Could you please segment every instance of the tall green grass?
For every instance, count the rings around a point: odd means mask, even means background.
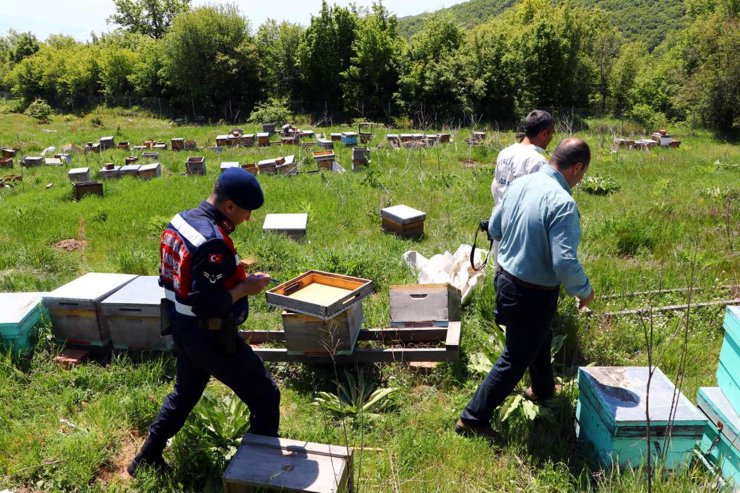
[[[369,170],[356,173],[303,173],[316,169],[308,149],[281,147],[159,153],[164,177],[148,181],[125,179],[105,182],[105,196],[73,201],[65,168],[14,169],[24,180],[17,188],[0,190],[0,291],[48,291],[89,271],[156,274],[158,235],[175,212],[195,206],[210,192],[222,161],[251,162],[293,153],[301,163],[298,177],[258,176],[266,195],[265,206],[233,234],[238,251],[278,279],[287,279],[312,268],[372,278],[377,292],[364,303],[365,327],[383,327],[389,324],[389,285],[415,282],[400,256],[410,248],[428,256],[471,242],[475,226],[491,212],[490,188],[497,151],[515,140],[513,134],[491,132],[485,146],[470,147],[464,143],[468,130],[453,131],[454,143],[426,149],[394,150],[385,145],[385,129],[375,133]],[[719,287],[738,283],[738,201],[740,152],[736,146],[712,140],[708,134],[671,129],[683,141],[679,149],[612,152],[610,134],[583,132],[582,136],[592,144],[593,161],[589,173],[611,179],[620,189],[604,197],[574,191],[582,215],[583,237],[580,255],[597,291],[592,318],[576,315],[571,298],[563,299],[555,331],[569,336],[555,364],[560,376],[571,378],[578,364],[646,365],[647,355],[639,317],[601,318],[599,312],[686,302],[683,293],[600,300],[602,294],[688,286],[696,262],[695,302],[727,296]],[[213,444],[186,431],[166,453],[175,466],[175,476],[163,479],[147,473],[132,481],[105,472],[120,466],[126,450],[138,444],[172,384],[175,363],[171,356],[116,354],[108,364],[91,363],[67,371],[50,362],[60,348],[43,335],[35,353],[24,361],[4,352],[0,364],[0,486],[53,491],[218,491],[223,461],[205,451]],[[498,425],[506,440],[496,447],[455,436],[451,426],[481,379],[465,367],[493,313],[491,275],[464,311],[463,359],[423,373],[401,364],[369,369],[379,385],[401,388],[399,407],[368,424],[350,427],[349,439],[363,465],[356,484],[364,491],[645,491],[643,471],[600,472],[578,451],[572,424],[575,395],[566,397],[555,423],[516,418]],[[80,145],[109,134],[136,145],[148,139],[192,138],[205,148],[231,126],[179,127],[126,110],[102,109],[84,118],[58,116],[42,127],[22,115],[4,114],[0,121],[0,144],[20,147],[19,156],[70,143]],[[279,363],[270,365],[283,391],[281,432],[285,437],[344,444],[341,422],[312,405],[315,390],[333,391],[331,367]],[[684,393],[692,399],[699,386],[713,385],[722,336],[720,307],[692,311]],[[427,212],[424,237],[415,241],[384,234],[380,229],[379,209],[400,202]],[[666,352],[659,366],[670,377],[676,376],[682,347],[671,336],[684,321],[682,312],[655,315],[655,343]],[[264,215],[275,212],[308,212],[308,237],[298,242],[260,231]],[[681,491],[706,489],[713,479],[697,468],[656,478],[655,491]],[[281,316],[256,297],[246,327],[278,330]],[[121,164],[129,152],[115,150],[98,155],[74,154],[71,167],[89,166],[94,174],[106,161]],[[205,155],[208,174],[204,177],[182,176],[188,155]],[[84,249],[68,252],[53,248],[63,239],[85,240]],[[337,145],[337,161],[350,169],[350,149]],[[217,383],[208,389],[218,396],[230,392]],[[591,128],[611,127],[595,122]]]

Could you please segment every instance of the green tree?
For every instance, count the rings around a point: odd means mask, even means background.
[[[278,24],[275,20],[269,19],[260,26],[257,32],[255,41],[258,48],[260,73],[263,96],[273,96],[279,98],[295,99],[300,90],[300,76],[297,55],[304,29],[299,25],[286,22]]]
[[[164,40],[164,60],[162,72],[172,89],[174,102],[188,105],[197,116],[198,110],[204,114],[219,115],[228,119],[236,119],[242,111],[249,111],[259,97],[258,64],[257,50],[249,31],[249,24],[233,4],[198,8],[177,17]]]
[[[119,25],[130,32],[144,34],[157,39],[163,38],[169,29],[175,17],[189,10],[191,0],[113,0],[117,12],[108,18],[108,22]]]
[[[22,32],[20,33],[11,29],[6,37],[6,41],[8,49],[7,54],[11,63],[16,64],[28,57],[36,53],[40,49],[40,45],[36,37],[30,32]]]
[[[596,86],[600,102],[600,107],[602,114],[606,112],[607,108],[607,100],[613,93],[611,84],[612,74],[617,58],[620,54],[620,48],[624,42],[624,38],[619,30],[614,26],[606,22],[606,15],[599,15],[595,25],[596,30],[590,52],[590,56],[596,70],[597,80]]]
[[[608,85],[611,110],[615,115],[620,116],[628,112],[631,108],[633,97],[633,93],[638,74],[641,72],[645,60],[649,60],[650,56],[644,43],[640,42],[634,42],[623,45],[619,51],[619,55],[614,62],[609,74]]]
[[[348,69],[353,55],[353,47],[357,25],[357,15],[352,11],[342,7],[329,7],[324,0],[319,15],[311,17],[310,25],[306,30],[298,51],[299,68],[302,80],[302,94],[314,110],[323,108],[326,103],[341,105],[342,73]]]
[[[397,32],[397,19],[389,13],[381,3],[375,3],[371,12],[360,20],[353,46],[354,55],[351,59],[351,64],[343,74],[343,94],[345,105],[363,116],[376,118],[385,114],[386,118],[390,118],[387,107],[397,89],[399,73],[399,57],[402,45]]]

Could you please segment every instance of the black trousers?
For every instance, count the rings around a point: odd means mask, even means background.
[[[474,426],[485,426],[490,422],[494,411],[514,389],[523,376],[526,369],[529,369],[533,391],[538,397],[545,398],[551,396],[554,390],[554,381],[550,353],[553,334],[551,325],[557,306],[559,290],[543,291],[518,285],[509,276],[498,271],[494,279],[496,290],[496,305],[501,324],[506,325],[506,342],[504,350],[461,414],[463,421]]]
[[[259,356],[240,338],[236,341],[237,349],[233,354],[227,354],[218,340],[218,332],[200,329],[193,323],[182,326],[175,326],[173,330],[173,339],[177,356],[176,380],[174,390],[166,398],[157,417],[150,427],[150,437],[157,442],[164,443],[181,429],[190,413],[200,399],[211,376],[228,386],[250,409],[250,433],[272,436],[277,436],[279,425],[279,414],[280,392]]]

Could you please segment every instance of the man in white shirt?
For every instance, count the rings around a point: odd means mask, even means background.
[[[499,154],[497,160],[494,179],[491,186],[494,204],[499,204],[508,185],[517,178],[537,171],[543,166],[549,163],[543,154],[553,137],[555,131],[553,118],[548,112],[540,110],[534,110],[527,115],[524,125],[525,136],[521,143],[516,143],[502,150]]]

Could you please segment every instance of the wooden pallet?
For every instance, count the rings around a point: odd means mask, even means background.
[[[334,361],[338,363],[371,362],[388,363],[399,362],[440,361],[458,361],[460,356],[461,322],[452,320],[447,327],[386,328],[382,329],[360,329],[358,341],[376,341],[384,347],[378,348],[370,348],[356,347],[353,353],[348,355],[336,355],[332,358],[329,354],[289,354],[286,348],[270,348],[260,347],[260,344],[285,341],[284,331],[240,331],[242,338],[251,345],[254,351],[266,361],[325,363]],[[409,343],[437,343],[439,347],[403,347]]]

